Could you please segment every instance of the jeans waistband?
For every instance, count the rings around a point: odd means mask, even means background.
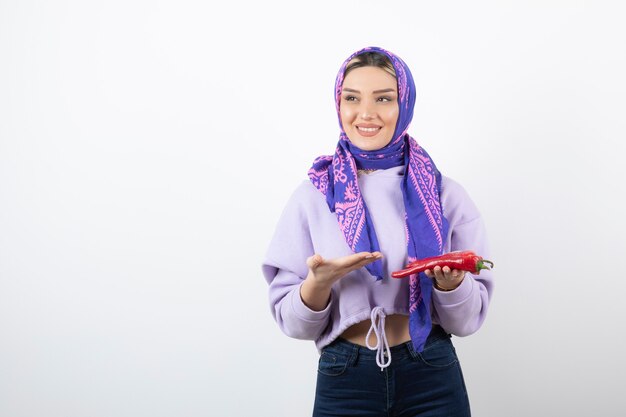
[[[341,352],[366,359],[376,360],[377,352],[366,347],[351,342],[343,338],[339,337],[322,349],[322,352],[326,350],[331,351]],[[392,358],[397,359],[408,356],[415,357],[418,355],[413,346],[412,341],[408,341],[390,348]],[[446,340],[451,337],[440,325],[433,325],[425,345],[425,350],[430,345],[439,340]]]

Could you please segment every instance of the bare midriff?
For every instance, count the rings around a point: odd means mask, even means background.
[[[408,325],[409,317],[405,315],[394,314],[385,317],[385,333],[389,346],[395,346],[401,344],[410,340]],[[341,335],[341,337],[351,342],[362,346],[366,346],[365,340],[368,332],[371,326],[371,321],[367,319],[348,328]],[[372,331],[369,342],[371,347],[377,344],[375,333]]]

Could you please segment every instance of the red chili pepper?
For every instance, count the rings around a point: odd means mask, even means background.
[[[438,256],[421,259],[410,263],[402,270],[394,272],[390,275],[394,278],[401,278],[424,271],[428,269],[432,270],[437,266],[443,267],[447,266],[451,269],[455,269],[467,271],[473,273],[479,274],[481,269],[489,269],[494,266],[493,262],[484,259],[473,252],[474,251],[458,251],[452,252]]]

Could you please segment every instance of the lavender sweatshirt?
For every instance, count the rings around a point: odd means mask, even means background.
[[[300,296],[300,287],[309,272],[305,260],[317,252],[324,258],[334,258],[352,254],[340,230],[335,213],[330,212],[324,197],[309,180],[304,181],[293,193],[282,213],[262,265],[262,272],[269,285],[269,299],[272,313],[282,331],[288,336],[300,339],[314,340],[319,351],[334,340],[350,326],[370,318],[371,310],[377,306],[382,307],[386,315],[395,314],[408,315],[408,279],[395,279],[390,277],[392,271],[403,269],[407,262],[407,250],[404,220],[405,216],[401,184],[404,166],[358,175],[359,186],[372,220],[383,256],[384,280],[376,281],[364,267],[348,274],[333,285],[329,305],[323,311],[313,311],[304,304]],[[485,319],[493,287],[492,271],[484,270],[478,275],[467,273],[461,285],[453,291],[444,292],[433,289],[431,312],[433,323],[438,323],[449,333],[464,337],[477,331]],[[449,230],[444,251],[472,250],[486,259],[490,256],[485,227],[478,210],[462,186],[450,178],[442,176],[441,197],[444,215],[449,220]]]

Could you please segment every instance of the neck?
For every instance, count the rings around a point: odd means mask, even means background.
[[[377,170],[378,169],[358,169],[357,172],[357,174],[369,174]]]
[[[401,138],[378,150],[368,151],[364,151],[355,146],[346,137],[340,140],[340,145],[347,153],[351,154],[355,161],[356,166],[358,170],[372,170],[385,169],[405,164],[405,137]]]

